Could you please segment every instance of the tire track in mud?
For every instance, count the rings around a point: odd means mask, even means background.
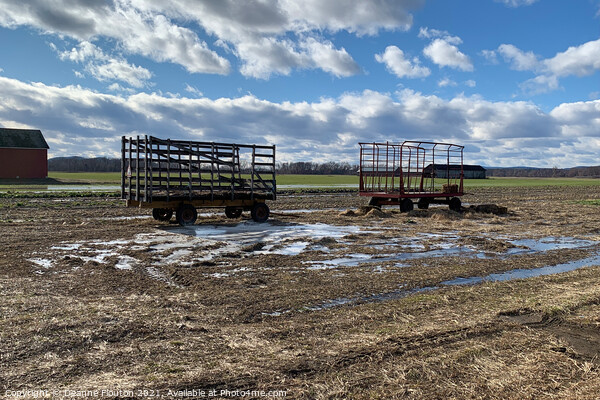
[[[571,358],[581,361],[590,361],[596,364],[600,363],[598,359],[600,355],[600,331],[597,326],[585,325],[571,321],[566,320],[566,316],[554,315],[543,313],[528,309],[522,309],[499,313],[499,319],[518,326],[522,326],[526,329],[541,331],[553,336],[568,346],[556,346],[551,349],[554,351],[564,353]],[[598,304],[598,300],[591,302],[587,302],[577,307],[580,308],[585,305]]]
[[[513,328],[499,321],[492,321],[472,326],[439,332],[434,332],[412,336],[402,336],[386,339],[376,344],[362,348],[351,349],[341,354],[316,360],[305,360],[284,368],[282,372],[291,378],[306,377],[350,367],[363,362],[381,362],[390,358],[420,352],[437,347],[452,345],[467,340],[478,338],[495,336]]]
[[[443,346],[450,346],[468,340],[480,338],[492,338],[511,331],[535,329],[542,331],[568,344],[570,348],[559,346],[550,350],[564,353],[572,359],[600,364],[600,330],[595,326],[586,326],[565,320],[566,315],[572,314],[582,307],[600,304],[600,298],[578,304],[569,309],[568,313],[561,316],[526,309],[500,312],[495,320],[471,326],[439,332],[434,332],[413,336],[402,336],[389,338],[369,347],[351,349],[341,354],[318,360],[304,360],[284,368],[281,372],[292,378],[307,377],[338,370],[342,368],[347,368],[363,362],[380,362],[393,357],[409,355]]]

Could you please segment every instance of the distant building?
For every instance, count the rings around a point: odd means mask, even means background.
[[[48,172],[47,151],[49,147],[40,130],[12,129],[0,128],[0,178],[47,178]]]
[[[424,169],[423,173],[430,176],[435,169],[435,177],[444,179],[451,178],[460,178],[461,165],[430,164]],[[462,165],[464,179],[486,179],[486,169],[479,165]]]

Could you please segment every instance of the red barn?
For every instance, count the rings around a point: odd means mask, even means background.
[[[47,178],[48,172],[47,151],[49,147],[40,130],[12,129],[0,128],[0,178]]]

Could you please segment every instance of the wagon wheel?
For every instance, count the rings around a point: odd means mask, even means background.
[[[449,204],[449,209],[453,211],[460,212],[461,210],[461,201],[458,197],[454,197],[450,199]]]
[[[263,222],[267,221],[268,218],[270,213],[269,208],[265,203],[256,203],[253,207],[251,211],[251,215],[253,220],[257,222]]]
[[[170,221],[171,218],[173,214],[173,210],[169,209],[158,208],[154,208],[152,211],[153,218],[156,220],[161,221]]]
[[[241,215],[243,210],[241,208],[231,207],[233,206],[228,206],[226,207],[225,208],[225,213],[228,219],[229,218],[239,218]]]
[[[418,208],[421,209],[428,209],[430,204],[430,203],[429,199],[425,198],[420,198],[417,204]]]
[[[182,226],[190,225],[195,223],[197,218],[197,211],[195,207],[190,204],[182,204],[177,210],[176,215],[176,219],[178,223]]]
[[[400,203],[400,211],[404,213],[405,212],[409,212],[413,210],[414,209],[414,205],[411,199],[407,198],[404,198]]]

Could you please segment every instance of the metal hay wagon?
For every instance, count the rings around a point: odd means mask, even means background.
[[[193,224],[197,218],[197,208],[212,207],[224,207],[226,216],[230,218],[238,218],[244,210],[250,211],[253,219],[259,223],[267,220],[270,212],[265,200],[276,200],[275,146],[206,142],[164,139],[148,136],[133,138],[122,137],[121,160],[121,196],[129,207],[153,208],[153,218],[163,221],[169,221],[175,212],[177,222],[181,225]]]
[[[407,212],[413,210],[413,199],[418,199],[417,204],[420,209],[427,209],[431,203],[442,204],[448,204],[451,210],[459,211],[461,207],[460,196],[464,195],[463,188],[463,146],[445,143],[410,141],[405,141],[401,143],[360,143],[359,195],[371,197],[370,204],[379,206],[384,204],[399,205],[402,212]]]

